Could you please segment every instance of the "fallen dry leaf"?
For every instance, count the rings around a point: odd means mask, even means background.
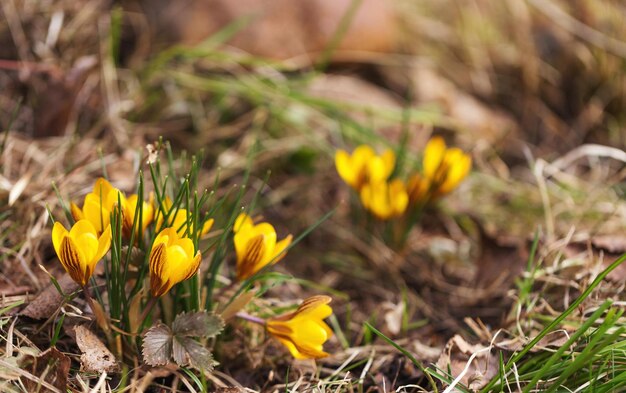
[[[311,0],[304,2],[294,2],[290,0],[242,0],[238,1],[218,0],[182,0],[174,2],[163,0],[143,0],[143,6],[156,38],[163,44],[177,42],[188,45],[196,45],[230,24],[244,24],[227,42],[228,45],[258,56],[280,59],[302,58],[302,63],[308,63],[320,54],[331,43],[342,20],[353,4],[353,0]],[[357,52],[361,55],[373,52],[389,52],[397,45],[395,17],[393,7],[385,0],[361,0],[345,33],[337,43],[333,57],[344,60],[351,54]]]
[[[46,319],[53,315],[63,303],[63,297],[51,282],[20,314],[23,316],[34,319]],[[64,293],[68,294],[78,290],[79,286],[66,273],[57,281]]]
[[[473,145],[479,140],[486,140],[490,146],[500,146],[505,149],[510,149],[514,146],[511,142],[519,132],[517,124],[508,114],[488,106],[456,87],[453,82],[444,77],[428,66],[415,67],[411,77],[418,104],[430,104],[434,103],[441,107],[446,115],[453,121],[463,128],[465,132],[460,135]]]
[[[611,235],[595,236],[591,238],[591,242],[594,247],[601,249],[613,254],[619,254],[626,253],[626,236],[622,234],[623,235]]]
[[[82,353],[81,358],[81,370],[87,372],[101,373],[105,372],[110,373],[119,371],[119,366],[114,356],[100,340],[97,336],[84,326],[79,325],[74,328],[76,335],[76,341],[78,346]]]
[[[22,379],[27,391],[36,391],[45,393],[50,392],[56,392],[51,387],[55,388],[60,392],[66,391],[67,384],[71,361],[70,358],[62,353],[54,347],[53,347],[35,356],[27,355],[20,363],[20,367],[37,378],[33,379],[27,378]]]
[[[396,305],[391,302],[385,302],[382,306],[385,311],[384,318],[387,328],[391,334],[396,335],[400,333],[402,326],[402,321],[405,308],[405,303],[402,301]]]
[[[442,352],[436,364],[438,368],[444,371],[450,370],[452,378],[456,378],[463,373],[460,383],[475,391],[483,387],[498,373],[499,360],[497,355],[494,350],[487,350],[488,346],[476,345],[470,344],[459,335],[455,335],[448,342]],[[475,353],[476,355],[470,363],[470,359]]]

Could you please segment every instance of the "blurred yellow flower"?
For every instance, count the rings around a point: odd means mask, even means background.
[[[107,226],[102,235],[98,236],[96,229],[90,221],[84,219],[76,222],[68,232],[60,222],[55,222],[52,232],[52,239],[54,248],[62,265],[73,280],[83,287],[86,286],[95,269],[97,263],[106,254],[110,247],[111,239],[111,231],[110,226]]]
[[[119,189],[112,186],[108,181],[103,178],[98,178],[95,183],[92,192],[86,195],[84,201],[82,209],[72,202],[70,204],[72,215],[76,221],[84,219],[88,220],[96,229],[98,233],[102,233],[104,229],[108,227],[110,222],[110,215],[118,201],[118,195],[121,200],[126,199]]]
[[[363,206],[378,218],[383,220],[402,215],[405,211],[409,201],[407,192],[404,184],[401,180],[396,179],[389,182],[384,181],[373,183],[367,182],[361,190],[360,196]]]
[[[349,185],[359,192],[366,182],[379,182],[387,180],[394,170],[396,159],[394,152],[390,150],[386,150],[380,157],[370,146],[364,145],[360,145],[353,151],[352,155],[341,149],[336,152],[335,157],[335,162],[336,168],[341,178]]]
[[[428,201],[430,194],[430,181],[419,173],[416,173],[409,177],[407,184],[407,190],[409,197],[410,202],[413,203],[417,202],[424,203]]]
[[[293,235],[289,235],[282,240],[277,242],[277,235],[275,229],[271,224],[263,222],[255,225],[250,217],[246,213],[241,213],[237,218],[233,228],[235,233],[234,238],[235,249],[237,256],[237,261],[236,272],[238,280],[243,280],[249,278],[270,263],[274,264],[284,257],[286,253],[286,249],[291,243]]]
[[[125,238],[130,238],[135,218],[136,210],[138,207],[138,195],[134,194],[125,199],[121,198],[123,206],[122,210],[123,218],[123,234]],[[136,232],[135,235],[137,238],[143,236],[148,226],[153,220],[153,209],[152,204],[142,201],[141,222],[137,224]]]
[[[323,320],[332,314],[332,309],[328,304],[332,299],[327,296],[314,296],[305,300],[298,308],[295,312],[279,317],[270,319],[266,323],[266,329],[271,334],[289,349],[290,353],[297,359],[312,359],[325,357],[329,354],[323,351],[323,345],[332,335],[332,330]]]
[[[154,202],[156,229],[158,231],[164,226],[175,228],[177,231],[179,236],[188,236],[192,234],[194,229],[191,215],[185,208],[180,208],[171,213],[169,213],[173,207],[173,203],[169,197],[166,197],[162,204],[161,209],[160,210]],[[213,225],[214,219],[211,218],[205,221],[200,232],[200,236],[203,236],[209,232]],[[167,216],[167,224],[163,226],[164,216]],[[188,223],[189,225],[189,231],[188,228]]]
[[[200,251],[194,252],[194,245],[190,238],[180,237],[174,228],[166,228],[159,233],[153,243],[149,258],[150,280],[151,293],[154,297],[158,297],[162,296],[166,293],[176,284],[190,278],[198,271],[201,260],[201,255]]]
[[[470,170],[472,165],[471,157],[458,148],[447,148],[444,140],[440,137],[434,137],[430,139],[425,148],[423,160],[423,180],[410,182],[410,192],[412,199],[416,197],[423,197],[423,190],[427,188],[430,197],[436,198],[448,193],[458,186],[459,183],[466,177]]]

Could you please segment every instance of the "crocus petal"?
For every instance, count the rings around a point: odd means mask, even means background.
[[[185,254],[186,258],[193,258],[194,256],[194,245],[192,240],[188,238],[180,238],[174,243],[177,245],[182,248]]]
[[[182,281],[182,278],[185,277],[188,257],[184,250],[181,246],[177,245],[173,245],[166,248],[166,269],[163,275],[169,277],[173,281]]]
[[[88,220],[83,219],[79,221],[74,224],[70,230],[69,235],[70,236],[75,239],[79,236],[87,233],[96,236],[96,230],[93,224]]]
[[[371,159],[368,163],[368,181],[373,182],[378,182],[386,180],[388,176],[387,172],[387,168],[382,158],[376,156],[371,158]]]
[[[73,239],[76,245],[82,252],[85,259],[85,263],[91,264],[95,257],[98,250],[98,240],[97,236],[93,233],[85,232],[73,237]]]
[[[389,187],[390,201],[394,215],[400,215],[404,213],[408,204],[409,198],[404,184],[401,180],[397,179],[390,183]]]
[[[335,164],[338,174],[349,186],[356,187],[356,183],[357,174],[352,166],[351,158],[349,154],[344,150],[338,150],[335,154]]]
[[[202,236],[208,233],[212,227],[214,223],[214,219],[211,218],[204,222],[200,235]]]
[[[83,207],[83,213],[84,219],[89,220],[98,231],[100,232],[109,225],[110,219],[110,211],[105,208],[98,197],[94,194],[89,194],[85,197],[85,201]]]
[[[423,166],[424,176],[430,179],[432,179],[435,175],[444,158],[446,147],[445,141],[440,137],[437,136],[430,139],[425,148],[424,153],[423,162]]]
[[[289,234],[286,238],[276,243],[276,245],[274,248],[273,254],[272,258],[270,262],[274,264],[281,260],[286,254],[285,250],[288,248],[292,241],[293,236]]]
[[[70,209],[72,216],[73,217],[75,221],[80,221],[78,220],[84,219],[84,215],[82,210],[75,204],[72,202],[70,202]]]
[[[105,178],[101,177],[96,180],[96,181],[93,188],[92,193],[98,195],[106,196],[110,191],[114,189],[114,188]]]
[[[189,222],[189,216],[186,209],[180,209],[176,210],[174,215],[170,215],[170,226],[176,230],[179,236],[184,236],[187,230],[187,226]]]
[[[381,156],[382,159],[385,165],[386,170],[386,174],[385,179],[389,178],[395,168],[396,162],[396,157],[395,153],[391,150],[387,149]]]
[[[111,241],[112,237],[111,231],[111,227],[107,225],[107,227],[98,240],[98,246],[96,254],[94,258],[96,262],[102,259],[107,252],[110,248]]]
[[[332,329],[322,320],[331,314],[332,310],[328,304],[330,302],[330,298],[326,296],[315,296],[303,301],[296,311],[290,314],[268,320],[266,324],[266,330],[287,347],[291,354],[298,359],[321,358],[329,355],[323,349],[323,345],[332,335]]]
[[[201,256],[200,251],[198,251],[195,256],[187,266],[187,270],[182,280],[183,281],[184,281],[190,278],[197,273],[198,270],[201,262]]]
[[[279,336],[275,336],[276,339],[286,347],[294,358],[300,360],[308,359],[308,357],[300,352],[294,343],[287,337]]]
[[[237,265],[237,276],[238,280],[243,280],[253,275],[263,267],[262,260],[265,250],[264,239],[263,235],[259,235],[249,240],[245,245],[245,250],[240,254],[238,254]]]
[[[166,228],[158,234],[153,244],[149,258],[150,280],[151,292],[153,296],[160,297],[166,293],[176,284],[187,279],[197,273],[201,260],[201,255],[198,250],[194,257],[194,246],[192,241],[187,238],[180,238],[174,228]]]
[[[418,173],[414,173],[409,179],[407,183],[407,192],[409,196],[410,201],[413,203],[419,202],[424,203],[428,199],[428,195],[430,190],[430,183],[428,179],[422,176]]]
[[[328,331],[313,319],[300,317],[288,322],[291,326],[294,332],[291,337],[294,342],[299,343],[306,343],[310,346],[317,347],[320,351],[324,342],[329,339]]]
[[[166,267],[166,246],[164,243],[160,243],[152,248],[149,258],[150,280],[151,292],[154,297],[161,297],[166,291],[167,281],[163,279],[163,272]]]
[[[234,224],[233,227],[233,231],[236,233],[240,231],[241,230],[246,230],[252,227],[253,225],[253,221],[251,217],[244,213],[240,213],[236,219]]]
[[[91,276],[86,276],[86,264],[82,254],[70,236],[65,236],[62,241],[60,247],[59,259],[67,272],[73,280],[82,286],[86,285],[90,277]]]
[[[61,244],[64,237],[68,236],[68,232],[62,224],[58,221],[56,221],[53,227],[52,232],[52,239],[54,248],[57,255],[60,255]]]
[[[438,192],[441,194],[445,194],[453,190],[468,174],[471,168],[471,158],[459,149],[455,148],[449,150],[445,160],[449,163],[449,169],[445,181],[439,188]]]
[[[373,157],[377,155],[374,150],[371,146],[365,145],[360,145],[353,151],[351,159],[352,159],[352,165],[355,167],[364,167],[369,161]]]

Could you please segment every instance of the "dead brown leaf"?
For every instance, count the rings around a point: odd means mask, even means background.
[[[53,315],[63,303],[63,297],[51,282],[21,313],[21,315],[34,319],[47,319]],[[79,286],[66,273],[57,281],[64,293],[68,294],[78,290]]]
[[[456,335],[449,340],[436,363],[437,367],[444,371],[449,369],[454,379],[463,374],[463,376],[459,382],[475,391],[485,386],[498,372],[498,355],[493,351],[488,349],[488,346],[470,344],[459,335]]]
[[[27,355],[21,362],[20,367],[24,370],[29,372],[34,376],[39,378],[31,379],[24,378],[23,381],[27,391],[50,392],[56,392],[50,386],[55,388],[61,392],[66,391],[67,384],[71,361],[69,357],[62,353],[54,346],[36,356]],[[46,384],[41,383],[43,380]]]
[[[626,236],[622,234],[620,235],[612,235],[596,236],[592,237],[591,242],[594,247],[601,249],[613,254],[619,254],[626,253]]]
[[[332,41],[339,26],[352,4],[352,0],[311,0],[304,2],[294,2],[290,0],[276,0],[272,1],[256,0],[229,1],[225,0],[183,0],[175,2],[163,0],[143,1],[143,6],[156,37],[159,41],[177,42],[188,45],[194,45],[203,41],[221,29],[238,22],[248,22],[227,43],[248,53],[260,56],[278,59],[290,59],[301,56],[301,63],[310,63],[311,59],[319,55]],[[347,30],[337,44],[333,57],[343,59],[356,52],[361,55],[373,52],[388,52],[396,46],[396,28],[394,11],[390,4],[383,0],[361,0]]]
[[[81,358],[81,370],[88,372],[101,373],[105,372],[109,373],[119,371],[119,366],[114,356],[96,335],[84,326],[79,325],[74,328],[76,335],[76,341],[78,346],[82,353]]]

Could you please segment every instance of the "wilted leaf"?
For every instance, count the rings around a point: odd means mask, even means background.
[[[390,302],[386,302],[383,306],[385,310],[384,318],[389,332],[395,335],[399,334],[401,330],[402,326],[402,321],[405,309],[405,305],[403,300],[396,305]]]
[[[61,392],[66,390],[71,361],[68,357],[55,348],[52,347],[36,356],[27,355],[20,362],[20,367],[38,378],[37,380],[23,379],[27,391],[52,392],[54,387]]]
[[[173,341],[173,354],[174,360],[178,365],[183,366],[189,365],[199,370],[210,372],[216,364],[210,351],[202,345],[190,337],[177,337]]]
[[[159,322],[148,330],[144,336],[142,353],[144,358],[145,363],[154,366],[164,365],[168,363],[172,355],[172,343],[173,337],[171,329],[167,326]]]
[[[439,369],[444,370],[450,370],[451,377],[455,378],[462,374],[461,383],[473,390],[478,390],[483,387],[497,374],[499,362],[497,354],[487,346],[475,345],[469,343],[459,335],[456,335],[449,340],[441,354],[436,364]]]
[[[223,320],[228,320],[235,316],[237,312],[241,310],[254,298],[256,294],[256,290],[250,290],[250,291],[242,293],[223,309],[220,314]]]
[[[64,299],[53,284],[49,284],[21,313],[21,315],[34,319],[46,319],[53,315],[63,304]],[[65,274],[58,281],[58,283],[65,294],[71,293],[79,289],[79,285],[72,280],[69,275]]]
[[[31,173],[27,173],[19,180],[13,185],[9,194],[8,203],[9,207],[13,205],[22,193],[28,184],[32,175]]]
[[[145,290],[141,289],[139,292],[134,295],[130,302],[129,311],[128,313],[131,333],[137,332],[143,321],[141,319],[141,301],[143,297]]]
[[[188,313],[184,313],[177,315],[172,325],[172,332],[178,337],[213,337],[217,335],[223,330],[224,322],[220,316],[206,313],[208,312],[200,311],[202,312]]]
[[[626,252],[626,236],[622,235],[607,235],[603,236],[595,236],[591,238],[593,246],[604,250],[614,254],[620,254]]]
[[[81,358],[81,367],[82,371],[100,373],[105,372],[109,373],[119,371],[119,366],[114,356],[100,340],[97,336],[85,327],[79,325],[74,328],[76,335],[76,341],[78,346],[82,353]]]

